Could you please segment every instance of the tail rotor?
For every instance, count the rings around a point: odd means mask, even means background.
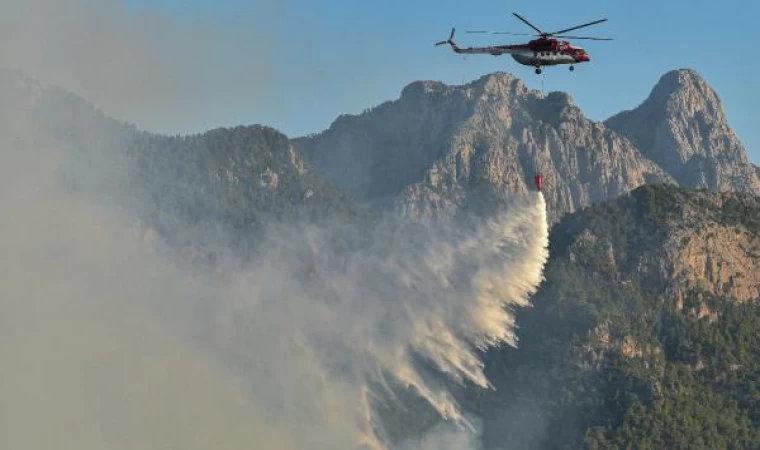
[[[435,46],[439,46],[444,44],[448,44],[452,46],[452,47],[456,45],[453,40],[455,32],[455,28],[452,28],[450,36],[448,40],[440,41],[435,44]]]

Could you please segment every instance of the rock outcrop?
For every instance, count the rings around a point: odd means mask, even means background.
[[[713,223],[694,233],[680,231],[674,234],[673,239],[682,243],[671,247],[669,259],[672,263],[671,270],[677,278],[677,301],[681,302],[688,291],[698,289],[744,301],[752,300],[760,298],[760,254],[760,239],[744,227],[740,227]]]
[[[719,193],[659,187],[642,187],[614,202],[569,216],[557,233],[569,233],[564,245],[566,257],[580,264],[591,264],[598,273],[622,282],[635,280],[662,292],[665,300],[680,305],[693,293],[698,292],[718,298],[728,298],[740,302],[760,299],[760,197],[744,193]]]

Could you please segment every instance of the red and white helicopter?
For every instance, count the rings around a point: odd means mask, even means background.
[[[569,70],[574,70],[574,64],[578,63],[589,62],[590,58],[585,49],[573,45],[567,41],[555,39],[556,38],[593,40],[613,40],[608,38],[568,36],[563,33],[604,22],[608,19],[603,19],[549,33],[542,31],[517,13],[512,14],[540,34],[534,35],[521,33],[474,31],[468,31],[468,33],[483,33],[534,36],[539,38],[530,41],[526,44],[504,45],[499,45],[483,47],[472,47],[462,48],[457,46],[453,40],[456,29],[452,28],[451,34],[448,40],[438,42],[434,45],[449,44],[455,53],[466,54],[488,54],[496,56],[504,54],[510,54],[514,60],[521,64],[535,67],[535,74],[542,74],[542,66],[548,66],[564,64],[570,64]]]

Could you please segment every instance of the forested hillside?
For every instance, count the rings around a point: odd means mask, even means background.
[[[220,228],[233,236],[238,245],[253,245],[268,223],[301,221],[320,222],[337,218],[370,219],[374,215],[369,209],[357,204],[346,194],[325,180],[301,159],[286,136],[274,129],[258,126],[241,127],[229,129],[216,129],[200,135],[181,137],[167,137],[144,133],[137,136],[131,142],[128,154],[135,163],[135,173],[153,212],[150,222],[166,228],[166,234],[171,235],[171,222],[180,221],[185,225]]]
[[[718,194],[654,185],[637,189],[629,195],[570,215],[553,228],[545,282],[533,301],[535,307],[519,312],[519,349],[506,348],[486,354],[488,375],[497,391],[462,395],[485,421],[485,448],[598,449],[683,449],[760,448],[760,299],[757,275],[760,270],[760,198],[746,194]],[[694,246],[700,230],[710,230],[704,241],[719,241],[721,250],[745,260],[745,264],[726,268],[731,262],[719,254],[716,247],[706,246],[705,263],[711,267],[700,277],[689,276],[670,256]],[[716,288],[711,278],[729,269],[732,281]],[[751,280],[753,296],[746,296],[740,280]]]

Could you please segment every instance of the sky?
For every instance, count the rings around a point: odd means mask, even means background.
[[[179,134],[201,132],[214,127],[256,123],[272,126],[293,137],[324,130],[341,114],[354,114],[399,96],[404,86],[416,80],[436,80],[459,85],[495,71],[513,72],[530,87],[567,91],[590,119],[600,120],[641,103],[664,72],[687,67],[697,70],[722,98],[728,118],[755,163],[760,162],[760,127],[755,126],[754,106],[760,103],[760,91],[754,82],[760,63],[753,55],[749,31],[754,29],[760,3],[743,0],[706,1],[702,0],[623,0],[612,2],[600,0],[521,2],[486,0],[387,0],[383,1],[335,0],[72,0],[65,10],[72,16],[86,17],[86,30],[98,28],[105,37],[90,38],[113,50],[98,49],[100,55],[119,55],[114,59],[102,57],[86,66],[108,65],[107,76],[82,82],[83,77],[47,68],[68,47],[61,45],[57,53],[34,61],[38,68],[44,67],[54,84],[58,82],[89,99],[109,114],[151,131]],[[510,14],[518,11],[542,29],[555,30],[606,17],[608,22],[582,30],[585,35],[612,37],[615,41],[576,41],[589,51],[592,61],[570,73],[565,66],[548,68],[542,77],[506,56],[471,55],[467,59],[433,43],[447,38],[452,25],[458,29],[456,40],[461,46],[520,42],[521,36],[486,36],[458,32],[471,29],[525,32],[531,31]],[[16,46],[20,40],[7,37],[8,14],[2,15],[0,37]],[[55,4],[54,0],[0,0],[4,2]],[[50,34],[45,41],[65,41],[64,37]],[[132,102],[125,102],[123,92],[129,92]],[[46,23],[46,33],[55,28]]]

